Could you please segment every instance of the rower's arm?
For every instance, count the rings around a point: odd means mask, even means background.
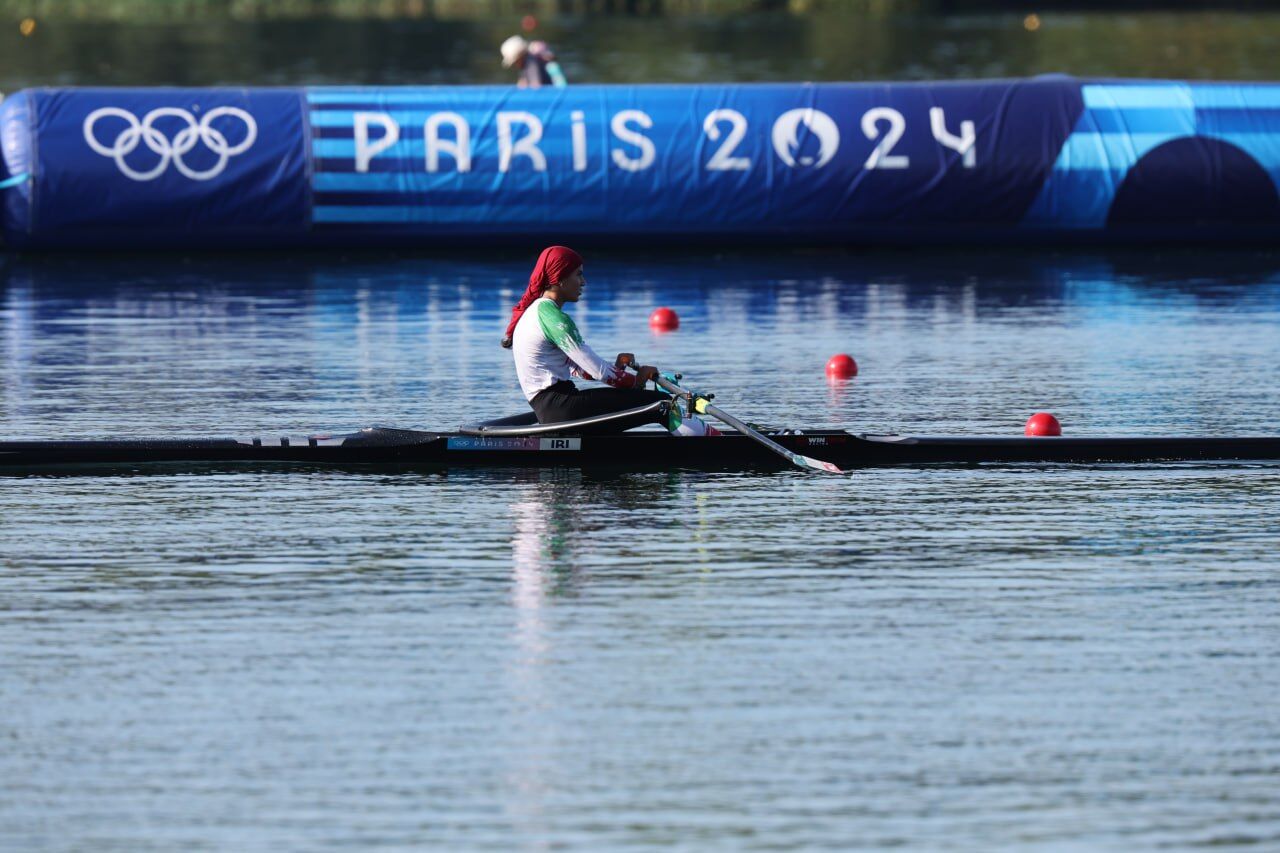
[[[602,358],[586,344],[572,319],[549,299],[537,304],[538,318],[543,334],[568,357],[581,373],[594,377],[608,385],[620,388],[630,388],[636,385],[635,375],[615,366]]]

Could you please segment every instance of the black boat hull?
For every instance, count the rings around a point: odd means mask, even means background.
[[[786,461],[745,436],[733,433],[708,438],[676,438],[661,432],[634,432],[612,435],[552,435],[499,437],[375,428],[349,434],[288,439],[229,439],[0,442],[0,472],[10,473],[47,468],[131,467],[169,463],[259,465],[296,463],[312,466],[348,466],[534,468],[543,467],[718,470],[787,468]],[[842,431],[822,430],[769,436],[788,449],[847,468],[926,464],[1032,463],[1110,463],[1170,461],[1256,461],[1280,459],[1280,437],[1069,437],[1042,438],[890,436],[858,435]]]

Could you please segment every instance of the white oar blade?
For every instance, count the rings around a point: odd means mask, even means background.
[[[849,473],[829,462],[815,459],[805,456],[797,454],[798,459],[803,461],[803,464],[815,470],[841,475]]]

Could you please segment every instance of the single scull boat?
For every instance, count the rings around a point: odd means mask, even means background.
[[[11,473],[44,468],[129,467],[168,463],[257,466],[289,463],[316,466],[476,467],[671,470],[780,469],[788,466],[786,459],[749,436],[731,431],[716,437],[677,438],[656,430],[594,435],[591,431],[486,429],[483,425],[455,432],[435,432],[375,427],[347,434],[251,439],[139,439],[0,442],[0,472]],[[892,465],[1003,463],[1105,463],[1206,460],[1225,461],[1280,460],[1280,437],[1064,437],[1042,438],[877,435],[823,429],[769,434],[768,438],[788,451],[847,469]],[[510,428],[510,418],[498,423]]]
[[[661,471],[682,469],[723,470],[798,468],[838,473],[848,469],[896,465],[1006,463],[1122,463],[1170,461],[1280,461],[1280,437],[980,437],[861,434],[835,429],[762,431],[710,404],[713,395],[690,392],[664,376],[657,381],[674,396],[637,408],[564,423],[538,424],[533,412],[462,427],[454,433],[373,427],[346,434],[244,439],[220,438],[0,441],[0,474],[52,468],[129,468],[154,464],[231,465],[384,466],[442,468],[463,467],[621,469]],[[626,432],[636,427],[664,422],[677,396],[698,412],[710,413],[734,428],[717,436],[677,437],[656,429]]]

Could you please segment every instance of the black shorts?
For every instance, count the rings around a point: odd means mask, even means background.
[[[557,423],[591,417],[641,407],[660,400],[670,399],[670,395],[660,391],[635,388],[628,389],[602,388],[579,390],[572,382],[563,381],[550,386],[534,396],[530,403],[540,423]]]

